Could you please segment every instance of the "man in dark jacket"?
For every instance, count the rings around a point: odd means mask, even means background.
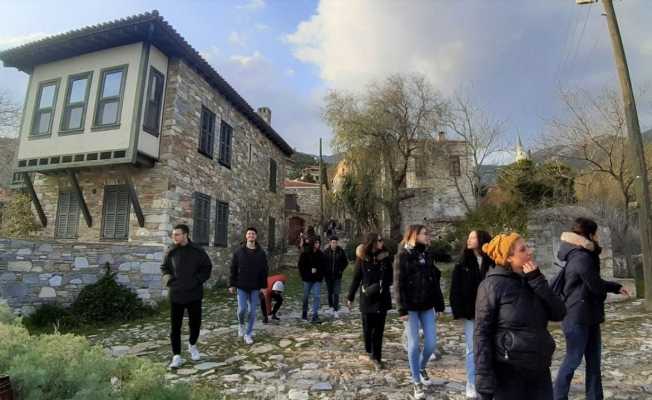
[[[245,238],[246,242],[234,252],[231,264],[230,273],[230,283],[229,292],[233,294],[237,293],[239,330],[238,333],[240,337],[244,337],[244,342],[249,345],[253,344],[253,331],[259,299],[259,292],[263,293],[267,285],[268,266],[266,254],[257,242],[257,230],[251,227],[246,230]],[[244,326],[248,320],[248,326]]]
[[[343,272],[349,263],[344,250],[338,245],[338,236],[331,236],[329,245],[324,252],[325,268],[324,272],[326,284],[327,284],[329,306],[333,309],[334,315],[337,319],[339,308],[339,298],[341,290],[341,283]]]
[[[318,316],[318,312],[320,305],[320,286],[324,276],[324,259],[319,238],[313,238],[310,249],[305,251],[300,255],[299,264],[299,269],[302,280],[304,284],[302,318],[307,321],[308,304],[311,292],[313,296],[312,313],[312,322],[319,322]]]
[[[189,230],[188,225],[180,224],[175,226],[172,232],[173,245],[169,248],[164,258],[161,268],[164,283],[169,289],[171,316],[171,331],[170,335],[173,357],[170,368],[178,368],[184,363],[180,356],[181,350],[181,330],[184,313],[187,308],[190,331],[189,348],[192,360],[200,360],[200,354],[196,344],[200,333],[203,290],[203,284],[210,278],[212,267],[211,260],[202,247],[191,242],[188,236]]]
[[[566,263],[563,271],[565,280],[562,294],[565,298],[567,314],[562,323],[562,328],[567,342],[566,355],[561,365],[555,382],[554,393],[554,400],[567,400],[571,382],[575,371],[584,357],[586,361],[586,400],[603,400],[600,363],[601,355],[601,339],[600,324],[605,320],[604,302],[608,293],[629,295],[627,291],[618,283],[603,280],[600,276],[600,248],[594,240],[598,225],[593,221],[578,217],[574,228],[577,232],[566,232],[562,234],[558,255],[558,259]]]

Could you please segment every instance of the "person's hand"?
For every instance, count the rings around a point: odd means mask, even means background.
[[[352,307],[352,302],[349,300],[347,300],[347,306],[349,309],[349,311]]]
[[[629,297],[631,296],[630,292],[624,287],[621,287],[619,294]]]
[[[264,295],[266,290],[267,289],[260,289],[260,293]]]
[[[404,315],[399,317],[401,321],[403,321],[404,322],[408,320],[408,315]]]
[[[229,287],[228,290],[229,293],[233,295],[234,293],[235,295],[235,287]]]
[[[523,265],[523,272],[527,274],[538,269],[538,266],[532,261],[530,261]]]

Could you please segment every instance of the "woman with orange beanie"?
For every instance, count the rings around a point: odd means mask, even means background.
[[[498,235],[481,249],[496,263],[496,268],[490,271],[479,287],[476,304],[474,345],[476,368],[476,389],[479,399],[512,400],[552,400],[552,385],[550,367],[555,343],[547,328],[548,321],[562,321],[566,311],[563,300],[552,292],[545,278],[532,259],[532,251],[517,233]]]

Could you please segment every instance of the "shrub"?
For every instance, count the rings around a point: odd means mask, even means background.
[[[31,197],[25,194],[17,193],[11,200],[3,211],[2,226],[3,224],[3,234],[11,238],[22,238],[29,237],[32,233],[41,229],[41,227],[34,218],[31,206]]]
[[[23,323],[28,330],[33,333],[43,330],[54,331],[67,331],[78,326],[78,322],[69,310],[59,305],[53,304],[45,304],[40,306],[31,314],[23,318]]]
[[[446,240],[433,240],[430,245],[430,250],[433,254],[436,262],[452,262],[452,255],[451,255],[453,248],[450,242]]]
[[[17,318],[16,316],[6,304],[0,303],[0,324],[11,324],[15,323]]]
[[[141,299],[133,292],[126,287],[119,284],[115,281],[115,273],[111,273],[108,267],[105,275],[95,283],[84,287],[72,305],[71,311],[75,318],[84,322],[99,322],[126,321],[142,317],[151,312],[151,308],[144,305]]]
[[[22,327],[15,325],[0,324],[0,370],[10,375],[18,398],[26,400],[84,399],[105,400],[113,399],[124,400],[136,400],[155,399],[159,400],[190,399],[190,388],[186,385],[166,385],[164,367],[151,362],[133,357],[127,357],[116,359],[106,355],[100,347],[90,345],[85,338],[73,335],[63,335],[59,334],[32,336]]]

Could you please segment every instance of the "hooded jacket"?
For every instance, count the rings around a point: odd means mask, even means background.
[[[203,285],[210,277],[212,269],[212,263],[209,257],[203,248],[193,242],[189,241],[185,246],[173,245],[169,247],[165,255],[161,268],[164,283],[169,289],[169,296],[172,303],[185,304],[203,299]]]
[[[565,263],[565,283],[563,291],[566,307],[568,311],[563,324],[571,324],[592,325],[604,322],[604,303],[608,292],[618,294],[622,287],[619,283],[603,280],[600,276],[600,260],[599,256],[601,249],[593,242],[573,232],[566,232],[561,235],[561,242],[557,258]]]

